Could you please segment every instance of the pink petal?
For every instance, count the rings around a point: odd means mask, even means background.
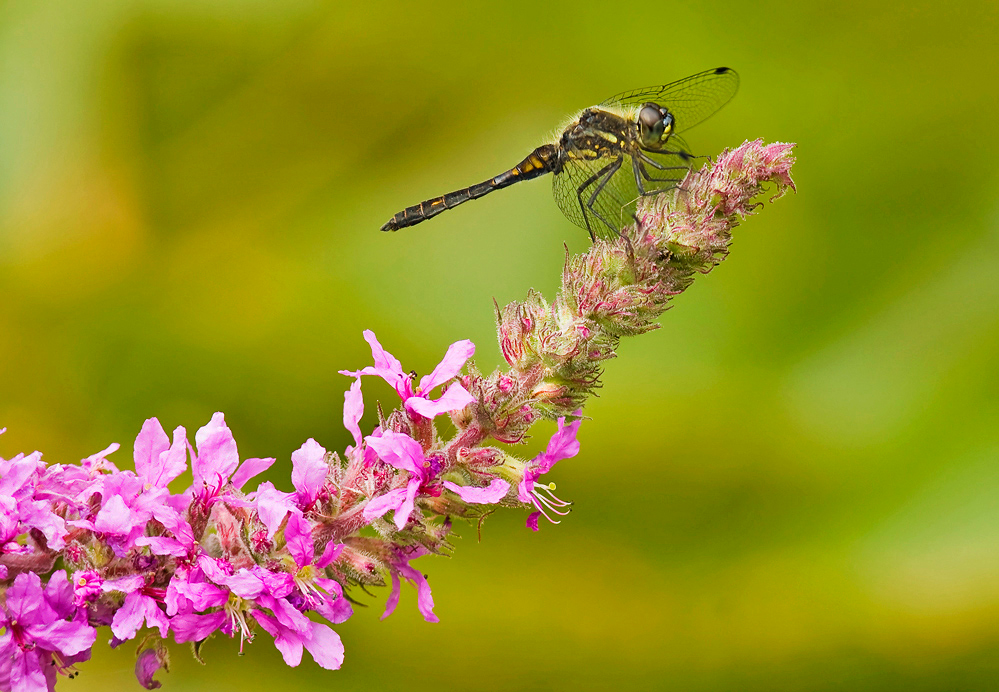
[[[222,627],[226,620],[226,614],[223,610],[203,615],[192,613],[173,617],[169,622],[176,642],[180,643],[203,640],[211,634]]]
[[[225,422],[223,413],[217,411],[208,424],[196,432],[197,456],[192,465],[195,488],[204,484],[212,488],[217,488],[229,478],[239,465],[238,451],[233,435]]]
[[[121,446],[117,443],[113,443],[105,449],[82,460],[81,466],[88,470],[107,470],[117,473],[118,469],[114,464],[106,460],[106,456],[118,450]]]
[[[363,402],[363,396],[361,392],[361,383],[360,379],[356,379],[351,385],[349,390],[344,395],[344,403],[343,420],[345,428],[350,431],[353,437],[356,446],[361,444],[362,436],[359,426],[359,422],[363,414],[364,407]]]
[[[261,484],[256,492],[254,501],[260,520],[267,528],[267,535],[269,539],[273,537],[287,514],[295,509],[293,499],[294,495],[277,490],[269,481]]]
[[[170,583],[166,599],[168,607],[168,613],[176,613],[180,604],[177,600],[178,596],[190,602],[194,609],[201,611],[211,608],[224,605],[228,599],[228,592],[211,583],[205,582],[190,582],[187,575],[180,576],[175,574]]]
[[[74,601],[74,589],[65,570],[58,570],[51,575],[45,588],[45,600],[61,618],[67,618],[75,612],[76,608]]]
[[[129,594],[141,588],[145,585],[145,578],[141,575],[136,574],[105,581],[101,586],[101,590],[105,593],[116,591]]]
[[[558,461],[576,456],[580,449],[580,444],[576,438],[577,433],[582,421],[581,417],[566,427],[564,416],[558,419],[558,430],[549,441],[546,451],[537,457],[539,470],[544,473],[551,469]],[[576,410],[575,415],[581,415],[581,410]]]
[[[308,617],[294,607],[285,598],[276,598],[268,594],[262,594],[256,598],[257,603],[271,611],[280,624],[300,634],[306,633],[311,623]]]
[[[398,604],[401,593],[401,585],[399,577],[394,570],[391,573],[392,585],[392,589],[386,603],[386,607],[380,619],[383,620],[390,616],[394,611]]]
[[[426,418],[432,418],[443,413],[462,409],[476,400],[459,383],[455,383],[447,389],[440,399],[435,401],[418,397],[411,397],[404,402],[407,409]]]
[[[440,363],[433,372],[421,379],[419,386],[420,392],[425,395],[439,385],[453,378],[464,366],[467,361],[475,353],[475,345],[469,340],[462,340],[451,345]]]
[[[384,431],[380,437],[369,436],[365,438],[369,448],[373,449],[382,460],[397,468],[408,471],[419,476],[421,472],[425,458],[422,448],[419,443],[407,435],[392,431]]]
[[[525,469],[525,475],[521,482],[518,485],[518,498],[521,503],[532,503],[533,501],[531,492],[532,490],[532,482],[531,477]]]
[[[526,522],[527,527],[535,531],[539,531],[539,520],[541,515],[541,511],[535,511],[530,514]]]
[[[334,580],[321,577],[317,577],[314,582],[327,593],[328,597],[322,605],[314,608],[320,615],[334,624],[340,624],[347,621],[353,614],[351,603],[343,595],[342,587]]]
[[[44,600],[44,593],[39,576],[32,572],[22,572],[16,576],[13,585],[6,591],[6,605],[13,619],[21,620],[42,617],[49,619],[56,617],[55,613]]]
[[[173,433],[173,441],[169,449],[164,453],[160,453],[160,470],[155,482],[159,487],[164,487],[187,470],[187,453],[190,446],[186,436],[186,429],[182,426],[178,426]]]
[[[397,509],[405,499],[407,490],[406,488],[400,488],[388,492],[383,495],[370,500],[364,508],[363,515],[366,521],[370,522],[377,518],[382,516],[390,510]]]
[[[138,655],[135,666],[135,674],[138,681],[145,689],[151,690],[161,687],[161,683],[153,679],[153,675],[166,663],[166,650],[158,647],[146,649]]]
[[[381,377],[399,390],[399,386],[403,380],[408,381],[409,377],[402,369],[400,361],[382,347],[372,330],[364,330],[363,336],[370,346],[376,370]]]
[[[313,623],[311,629],[310,636],[305,642],[305,646],[317,664],[328,670],[337,670],[341,667],[344,657],[344,647],[340,638],[330,627],[320,623]]]
[[[433,613],[434,603],[429,585],[423,574],[408,564],[398,564],[397,567],[402,575],[411,581],[414,582],[417,588],[418,600],[418,607],[427,622],[439,623],[439,618]]]
[[[47,692],[50,688],[43,669],[40,652],[36,650],[24,651],[16,649],[9,665],[10,692]],[[51,654],[46,657],[46,668],[51,668]]]
[[[307,507],[313,504],[324,484],[329,471],[329,466],[325,459],[327,450],[310,437],[302,446],[291,455],[293,465],[292,476],[292,482],[298,493],[298,501],[301,506]]]
[[[288,519],[284,534],[288,550],[294,559],[299,568],[311,565],[314,557],[314,545],[312,535],[312,528],[308,521],[297,513],[292,513]]]
[[[147,601],[153,600],[136,591],[127,595],[124,602],[114,615],[111,626],[112,633],[120,640],[132,639],[143,624],[146,617]],[[156,607],[154,602],[152,607]]]
[[[292,667],[297,667],[301,661],[303,650],[303,639],[301,635],[285,628],[278,622],[262,611],[254,610],[252,614],[262,628],[274,637],[275,646],[281,654],[286,664]]]
[[[96,639],[97,630],[83,622],[74,621],[57,620],[42,627],[36,625],[28,628],[31,638],[43,648],[53,651],[58,651],[67,655],[74,655],[90,649]]]
[[[135,441],[133,455],[137,475],[147,479],[157,476],[160,454],[170,448],[170,441],[158,420],[154,417],[145,421]]]
[[[250,458],[243,461],[242,463],[232,476],[231,482],[234,487],[241,490],[247,481],[270,468],[277,461],[273,458]]]
[[[65,520],[51,511],[51,503],[45,501],[29,502],[22,501],[20,506],[21,510],[20,520],[23,525],[40,530],[45,536],[51,549],[62,549],[65,545],[65,537],[67,533]]]
[[[98,533],[123,535],[129,533],[132,527],[132,519],[131,512],[120,495],[113,495],[106,502],[95,518],[94,525]]]
[[[315,562],[315,566],[322,569],[326,567],[337,559],[343,551],[344,545],[341,543],[335,543],[331,540],[326,546],[320,558]]]
[[[472,504],[494,504],[504,498],[509,490],[510,484],[504,480],[496,478],[492,480],[488,487],[483,488],[470,486],[461,486],[449,481],[444,481],[443,485],[454,492],[459,495],[464,502]]]
[[[135,544],[139,546],[148,546],[153,554],[160,555],[169,555],[177,557],[184,557],[188,552],[188,548],[183,544],[175,539],[168,537],[147,537],[143,536],[136,539]]]
[[[225,584],[233,593],[241,598],[248,599],[256,598],[265,591],[265,586],[260,577],[251,571],[244,568],[224,580]]]
[[[396,511],[394,517],[394,522],[398,530],[402,531],[409,519],[415,508],[415,499],[422,481],[417,477],[413,477],[407,485],[405,498]]]

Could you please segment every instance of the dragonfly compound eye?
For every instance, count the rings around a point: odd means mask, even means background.
[[[639,112],[637,120],[643,147],[656,148],[661,146],[672,132],[673,116],[664,109],[652,103],[643,106]]]

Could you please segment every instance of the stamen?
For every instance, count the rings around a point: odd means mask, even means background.
[[[536,501],[533,503],[538,510],[550,523],[555,524],[559,524],[561,520],[556,520],[551,517],[546,513],[544,508]]]
[[[240,647],[238,652],[240,656],[244,655],[244,643],[248,642],[252,643],[254,636],[246,620],[241,604],[242,600],[237,597],[234,601],[227,602],[224,608],[229,616],[233,630],[239,629],[240,633]]]
[[[541,497],[538,493],[538,491],[544,491],[549,502],[555,506],[564,507],[571,505],[572,503],[560,499],[551,492],[554,488],[555,483],[552,483],[545,485],[535,482],[534,488],[535,494]]]
[[[563,516],[567,515],[571,510],[560,511],[554,504],[544,497],[539,495],[535,495],[535,498],[542,504],[556,514]]]

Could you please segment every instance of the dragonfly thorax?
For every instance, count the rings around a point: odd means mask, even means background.
[[[666,109],[652,102],[644,104],[637,114],[637,122],[640,140],[643,147],[650,149],[660,149],[666,144],[674,129],[674,116]]]

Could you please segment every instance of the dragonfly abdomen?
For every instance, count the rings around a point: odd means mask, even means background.
[[[557,148],[553,145],[549,144],[538,148],[515,167],[490,179],[469,187],[430,199],[400,211],[381,227],[381,231],[393,231],[414,225],[431,218],[446,210],[524,180],[532,179],[554,170],[557,163]]]

